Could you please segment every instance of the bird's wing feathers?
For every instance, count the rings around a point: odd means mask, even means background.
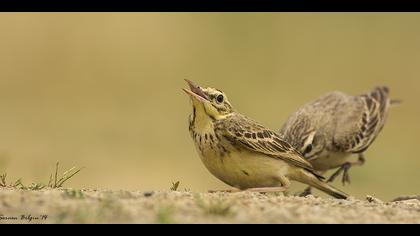
[[[221,132],[221,135],[230,141],[241,145],[251,151],[265,154],[271,157],[280,159],[289,163],[290,164],[309,170],[313,173],[313,168],[311,164],[302,158],[302,155],[297,151],[288,143],[282,140],[282,138],[276,133],[268,129],[254,121],[238,114],[231,118],[219,123],[218,131]]]
[[[357,153],[365,151],[374,140],[383,127],[388,111],[389,106],[390,104],[389,91],[387,87],[377,87],[369,92],[360,96],[354,97],[352,101],[346,107],[342,109],[347,114],[336,116],[340,117],[337,121],[336,131],[333,142],[337,148],[343,151]]]

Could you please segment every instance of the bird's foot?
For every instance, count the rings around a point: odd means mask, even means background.
[[[327,181],[328,183],[333,182],[342,172],[343,174],[342,179],[342,183],[343,185],[350,184],[350,182],[349,171],[352,166],[362,166],[365,162],[365,158],[363,154],[364,153],[360,153],[358,157],[358,160],[354,162],[347,162],[342,165]]]
[[[349,170],[352,166],[352,163],[348,162],[347,162],[341,166],[327,181],[329,183],[333,182],[342,172],[343,174],[342,179],[342,183],[343,185],[350,184]]]
[[[242,190],[236,189],[228,189],[226,190],[208,190],[208,193],[234,193],[239,192]]]
[[[310,195],[312,195],[312,189],[311,187],[307,187],[302,193],[298,194],[299,197],[306,197]]]

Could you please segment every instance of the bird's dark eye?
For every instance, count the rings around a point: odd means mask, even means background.
[[[312,144],[309,144],[304,151],[303,155],[304,154],[306,154],[311,152],[313,147],[312,148]]]
[[[222,103],[224,100],[224,96],[223,95],[219,95],[216,97],[216,101],[219,103]]]

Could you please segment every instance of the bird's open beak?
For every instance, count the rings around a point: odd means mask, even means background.
[[[201,102],[206,102],[208,101],[207,97],[200,88],[199,86],[195,85],[192,81],[185,79],[185,80],[188,84],[191,90],[185,89],[182,90],[187,93],[191,98],[197,100]]]

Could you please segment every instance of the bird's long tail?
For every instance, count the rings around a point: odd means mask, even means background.
[[[338,189],[324,182],[319,178],[312,173],[306,170],[302,169],[301,169],[294,179],[300,182],[307,184],[324,192],[331,196],[332,196],[338,199],[346,199],[350,196],[349,195]]]
[[[391,99],[389,96],[390,91],[388,87],[386,86],[378,86],[376,87],[370,91],[360,96],[364,97],[368,100],[373,101],[371,100],[378,102],[381,106],[385,106],[386,102],[387,103],[388,101],[391,106],[396,105],[398,105],[402,103],[402,100],[398,99]]]

